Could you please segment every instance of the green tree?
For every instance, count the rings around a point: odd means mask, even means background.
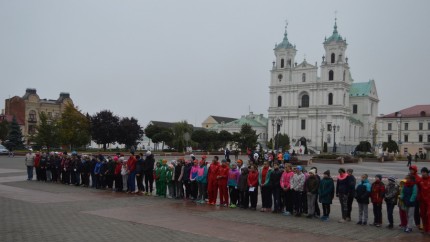
[[[221,143],[218,139],[218,133],[215,131],[212,130],[208,132],[208,136],[207,139],[209,143],[209,151],[216,150],[221,147]]]
[[[198,148],[203,150],[207,150],[209,148],[208,135],[208,131],[207,131],[203,129],[199,129],[199,130],[194,131],[191,136],[192,141],[198,143]]]
[[[181,121],[181,122],[175,124],[172,130],[173,132],[173,146],[179,151],[183,151],[185,147],[185,141],[184,137],[185,133],[193,134],[192,133],[192,126],[185,121]]]
[[[233,135],[229,132],[225,130],[221,130],[218,134],[217,137],[218,135],[218,142],[219,140],[222,144],[224,149],[227,145],[227,143],[233,141]]]
[[[119,125],[119,117],[115,115],[109,110],[104,110],[97,113],[90,118],[91,122],[91,133],[92,139],[98,144],[102,144],[105,151],[108,143],[113,143],[118,140]]]
[[[37,145],[35,146],[41,147],[46,146],[46,147],[48,151],[53,147],[59,147],[60,145],[59,129],[58,122],[57,120],[49,120],[47,114],[46,116],[45,112],[42,112],[38,114],[40,118],[40,122],[36,127],[36,134],[33,136],[32,141]]]
[[[272,149],[273,145],[274,145],[273,142],[273,138],[272,138],[268,141],[267,142],[267,147],[268,149]]]
[[[278,147],[278,148],[282,148],[284,150],[289,150],[290,148],[290,139],[288,135],[286,134],[277,133],[279,134],[277,135],[275,135],[275,142],[279,142]],[[278,138],[279,135],[279,140]]]
[[[119,127],[117,135],[117,141],[122,144],[124,144],[128,149],[132,146],[136,146],[139,140],[141,140],[143,135],[143,131],[142,127],[138,124],[138,120],[133,117],[130,118],[126,117],[121,119],[119,123]]]
[[[74,149],[82,147],[88,144],[91,140],[90,127],[90,123],[86,116],[84,115],[72,105],[67,105],[64,110],[59,121],[60,135],[61,143],[67,146],[71,149]]]
[[[151,124],[147,126],[144,130],[145,136],[149,138],[149,139],[153,139],[153,136],[161,132],[162,130],[162,128],[156,125]],[[154,140],[153,142],[155,143]]]
[[[399,152],[398,144],[395,141],[391,140],[387,142],[384,142],[382,145],[384,151],[388,149],[388,152],[392,153],[393,152]]]
[[[10,125],[8,121],[7,123],[7,120],[2,120],[0,123],[0,139],[1,141],[5,141],[7,138],[8,132],[9,134],[9,129]]]
[[[247,147],[251,148],[255,147],[257,142],[258,136],[256,133],[256,131],[252,129],[252,127],[248,124],[243,124],[241,128],[239,140],[238,145],[239,143],[239,147],[243,150],[246,150]]]
[[[170,129],[164,128],[162,131],[154,136],[154,139],[160,142],[162,142],[162,150],[164,150],[164,145],[166,144],[171,147],[172,147],[173,137],[174,139],[172,131]]]
[[[21,129],[18,124],[16,119],[14,115],[12,122],[10,123],[8,135],[7,136],[5,142],[3,142],[3,145],[10,150],[13,150],[20,149],[24,148],[23,137]]]
[[[356,147],[356,151],[363,152],[371,152],[371,146],[370,142],[366,141],[361,141]]]

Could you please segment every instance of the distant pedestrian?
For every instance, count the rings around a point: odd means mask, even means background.
[[[408,152],[407,159],[408,161],[407,166],[410,167],[411,165],[412,159],[412,155],[409,153]]]

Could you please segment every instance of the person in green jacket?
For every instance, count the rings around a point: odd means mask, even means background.
[[[272,191],[271,187],[270,178],[272,171],[270,167],[268,162],[267,161],[263,163],[263,168],[260,170],[258,179],[261,187],[261,193],[262,207],[260,211],[263,212],[269,211],[270,213],[272,206]]]
[[[156,196],[161,196],[165,197],[166,195],[166,180],[167,182],[166,174],[167,170],[166,166],[167,160],[157,161],[157,166],[155,170],[156,186]]]
[[[174,168],[173,164],[171,164],[167,166],[166,177],[166,181],[169,193],[169,195],[167,197],[170,199],[174,197],[174,178],[173,180],[174,172]]]
[[[320,182],[318,190],[319,198],[319,202],[322,203],[323,212],[323,216],[321,218],[322,221],[328,221],[330,212],[330,206],[334,197],[334,191],[335,193],[334,186],[334,182],[330,175],[330,171],[328,170],[323,173],[323,178]]]

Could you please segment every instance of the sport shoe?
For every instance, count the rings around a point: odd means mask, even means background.
[[[283,215],[288,216],[292,215],[291,214],[291,213],[287,211],[283,213]]]
[[[381,227],[381,224],[375,224],[376,227]]]
[[[347,221],[343,219],[342,219],[337,222],[339,223],[345,223]]]
[[[355,224],[359,225],[362,225],[363,223],[360,221]]]
[[[363,222],[362,225],[365,226],[367,225],[367,222]]]
[[[351,218],[347,217],[346,220],[348,222],[352,221],[351,220]]]
[[[393,229],[393,224],[390,224],[386,226],[388,229]]]
[[[408,233],[412,232],[412,228],[407,228],[403,231],[407,233]]]

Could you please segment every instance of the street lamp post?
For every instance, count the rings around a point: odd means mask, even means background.
[[[400,113],[397,114],[398,131],[398,143],[400,146],[401,142],[401,122],[402,114]]]
[[[280,128],[282,125],[282,119],[279,117],[277,117],[276,122],[275,120],[277,129],[276,136],[276,144],[275,149],[277,150],[279,149],[278,145],[279,147],[279,134]]]
[[[340,127],[340,125],[338,125],[334,124],[332,128],[333,128],[334,143],[333,148],[333,153],[336,153],[337,149],[336,142],[336,131],[339,131]]]
[[[275,134],[274,136],[275,128],[275,120],[276,122],[275,118],[272,118],[272,138],[273,136],[272,141],[272,150],[274,150],[275,142]]]
[[[325,129],[321,121],[321,129],[320,127],[321,135],[321,148],[323,152],[324,150],[324,140],[323,142],[324,138],[323,137]]]

